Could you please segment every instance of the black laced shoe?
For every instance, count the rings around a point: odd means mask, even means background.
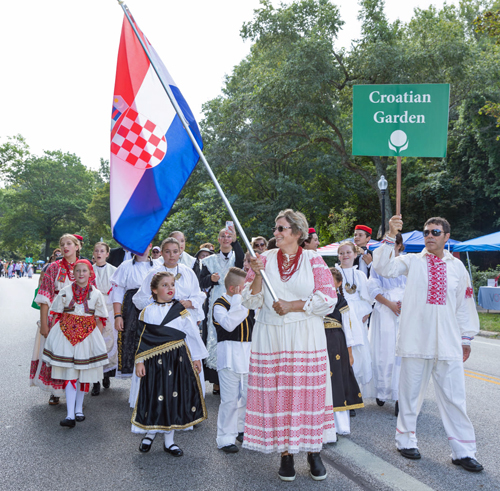
[[[476,460],[475,459],[470,457],[465,457],[467,458],[457,459],[452,459],[452,462],[454,465],[461,466],[466,470],[470,472],[479,472],[483,470],[484,469],[482,465]]]
[[[290,454],[286,455],[281,455],[281,463],[280,468],[278,473],[281,480],[286,481],[292,481],[295,479],[296,475],[294,467],[294,460],[293,455]]]
[[[310,474],[313,479],[314,480],[318,481],[326,479],[327,475],[326,469],[321,459],[319,451],[315,453],[308,453],[307,460],[310,467]]]

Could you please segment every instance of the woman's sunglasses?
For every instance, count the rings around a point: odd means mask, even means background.
[[[280,226],[276,226],[272,228],[273,233],[274,232],[277,231],[281,233],[286,229],[291,229],[292,227],[290,226],[286,227]]]
[[[443,232],[443,231],[438,229],[435,229],[431,230],[424,230],[423,232],[423,236],[425,237],[429,236],[430,233],[431,235],[431,232],[434,237],[439,237]]]

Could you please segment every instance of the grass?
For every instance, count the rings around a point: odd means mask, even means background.
[[[500,314],[488,313],[478,313],[480,322],[480,326],[481,330],[493,332],[500,332]]]

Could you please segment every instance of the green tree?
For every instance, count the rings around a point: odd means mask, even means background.
[[[45,256],[49,255],[51,243],[56,243],[62,233],[75,233],[86,224],[84,212],[92,198],[96,183],[96,174],[81,164],[80,159],[76,155],[59,151],[47,151],[41,156],[30,155],[23,139],[18,138],[0,146],[0,161],[3,165],[6,188],[3,198],[3,214],[0,220],[0,232],[3,245],[12,249],[18,249],[33,241],[44,244]]]
[[[388,198],[394,195],[395,159],[377,156],[355,157],[351,156],[352,84],[426,83],[450,83],[450,148],[455,153],[446,159],[405,159],[403,188],[405,221],[421,227],[422,213],[433,214],[436,209],[446,211],[448,206],[465,228],[464,210],[485,193],[479,184],[470,187],[469,162],[462,166],[457,163],[465,147],[457,143],[464,140],[470,114],[463,109],[477,94],[492,92],[498,77],[499,53],[474,30],[473,15],[489,4],[483,1],[465,0],[458,7],[446,5],[442,8],[416,9],[410,23],[389,23],[384,12],[384,2],[380,0],[361,0],[362,37],[348,50],[336,49],[335,38],[342,23],[336,7],[326,0],[301,0],[275,8],[268,2],[263,0],[252,21],[244,25],[241,32],[243,38],[253,41],[250,55],[238,65],[227,79],[221,95],[204,106],[205,119],[202,124],[206,152],[224,184],[243,201],[239,205],[247,224],[254,217],[263,224],[272,219],[277,209],[289,206],[302,209],[313,224],[327,227],[330,209],[338,210],[348,198],[359,219],[367,223],[379,221],[380,193],[376,183],[382,174],[389,178]],[[484,168],[494,153],[483,154],[477,160],[477,168]],[[386,199],[386,216],[391,217],[391,199]]]

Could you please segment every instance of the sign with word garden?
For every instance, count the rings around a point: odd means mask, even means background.
[[[446,157],[450,88],[449,84],[405,84],[403,85],[357,85],[353,87],[353,155],[366,156]]]

